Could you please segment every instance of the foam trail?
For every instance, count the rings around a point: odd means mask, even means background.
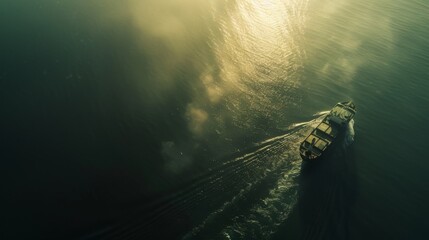
[[[270,190],[268,195],[258,200],[254,207],[253,207],[245,214],[236,216],[234,219],[232,224],[224,228],[221,233],[224,236],[229,239],[268,239],[277,229],[280,224],[286,220],[295,205],[297,201],[297,189],[298,185],[295,179],[299,173],[299,164],[294,164],[288,171],[281,175],[274,187]]]
[[[257,144],[260,148],[239,158],[230,161],[245,161],[250,155],[259,165],[260,169],[252,169],[253,178],[248,180],[246,186],[241,189],[231,200],[224,203],[221,207],[209,214],[201,224],[193,228],[183,239],[268,239],[275,232],[280,224],[285,221],[296,203],[298,187],[297,178],[299,174],[301,165],[301,160],[296,150],[299,148],[300,141],[311,129],[311,127],[323,118],[320,117],[305,123],[295,124],[295,128],[286,134],[268,139]],[[242,172],[251,171],[245,167],[238,170]]]
[[[351,145],[354,141],[355,132],[354,129],[354,121],[353,119],[349,122],[348,127],[346,131],[345,142],[344,141],[345,145],[346,146],[347,146]]]
[[[326,110],[328,111],[321,111],[314,114],[312,115],[315,117],[317,117],[328,114],[330,111],[331,110]]]
[[[114,226],[99,235],[105,239],[137,239],[137,236],[149,238],[156,235],[155,227],[164,225],[164,219],[175,219],[183,216],[190,212],[206,212],[182,239],[269,239],[277,230],[278,226],[286,220],[297,202],[298,196],[298,178],[301,168],[301,160],[297,150],[302,139],[323,119],[324,115],[320,116],[308,122],[295,124],[284,134],[259,142],[239,156],[228,160],[197,177],[192,183],[176,193],[170,195],[150,206],[138,211],[144,216]],[[353,122],[349,124],[347,136],[351,144],[354,135]],[[150,213],[144,210],[150,208]]]
[[[289,127],[288,128],[289,130],[292,129],[303,126],[311,124],[312,121],[308,121],[308,122],[295,123],[293,124]]]
[[[293,130],[300,127],[312,126],[316,126],[327,113],[329,113],[329,111],[324,111],[312,115],[318,118],[305,122],[295,123],[290,125],[287,129],[288,130]]]

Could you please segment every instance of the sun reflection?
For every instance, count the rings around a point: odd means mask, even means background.
[[[192,0],[148,1],[128,0],[135,25],[140,31],[142,49],[150,56],[153,63],[151,70],[158,78],[154,83],[167,95],[176,88],[177,74],[192,67],[195,72],[195,82],[188,81],[199,91],[194,93],[184,116],[189,120],[189,131],[198,137],[209,128],[219,124],[213,122],[215,118],[221,121],[228,119],[241,126],[250,126],[254,124],[252,117],[267,116],[285,107],[288,102],[297,102],[292,99],[295,95],[289,94],[299,83],[296,72],[302,68],[305,55],[303,48],[299,45],[302,41],[307,0],[295,0],[205,1]],[[248,113],[255,113],[250,118]]]
[[[289,67],[291,63],[295,64],[299,64],[300,50],[296,43],[298,39],[302,34],[302,26],[304,22],[303,5],[303,1],[294,1],[286,2],[274,0],[260,1],[254,0],[249,2],[245,1],[238,3],[237,10],[229,15],[229,19],[223,22],[224,44],[217,50],[218,58],[224,69],[225,76],[228,81],[244,80],[241,78],[237,79],[232,71],[239,71],[241,76],[247,76],[246,81],[253,77],[258,76],[258,82],[269,82],[276,81],[275,77],[284,71],[284,69]]]
[[[220,107],[215,107],[222,113],[209,113],[232,120],[234,125],[238,126],[247,127],[254,125],[258,118],[275,114],[286,107],[288,103],[296,102],[294,94],[290,94],[292,89],[296,89],[300,81],[297,72],[302,68],[305,57],[305,53],[301,44],[303,37],[307,0],[284,1],[276,0],[269,0],[263,1],[253,0],[251,1],[238,1],[232,6],[217,12],[216,8],[211,8],[215,11],[212,15],[216,26],[211,32],[211,46],[216,58],[216,67],[209,66],[200,77],[205,89],[207,101],[215,105],[224,104]],[[192,105],[203,107],[204,100],[197,97]]]

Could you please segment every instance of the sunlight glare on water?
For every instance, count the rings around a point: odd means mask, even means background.
[[[290,103],[298,102],[299,96],[289,93],[297,89],[299,84],[299,73],[302,69],[305,58],[305,53],[300,45],[304,32],[306,1],[238,1],[235,7],[230,9],[216,21],[219,22],[220,29],[212,32],[220,31],[221,38],[212,45],[219,69],[219,77],[207,88],[210,93],[215,85],[217,90],[225,99],[225,104],[237,125],[250,126],[255,122],[251,120],[242,122],[244,114],[249,119],[256,115],[249,116],[251,112],[257,112],[272,119],[277,119],[272,113],[278,111],[284,111]]]

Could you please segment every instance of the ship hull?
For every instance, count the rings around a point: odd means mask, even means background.
[[[299,153],[302,159],[307,162],[313,162],[319,160],[328,154],[335,145],[343,139],[349,122],[352,120],[356,112],[354,104],[350,101],[348,102],[343,102],[337,103],[334,107],[328,114],[312,131],[304,140],[300,145]]]

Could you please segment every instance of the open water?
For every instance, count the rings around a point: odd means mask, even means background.
[[[429,3],[425,0],[218,0],[206,1],[192,0],[58,1],[2,0],[0,4],[0,139],[2,219],[0,239],[414,239],[429,239],[429,165],[428,160],[429,104]],[[353,100],[357,107],[357,114],[340,146],[324,161],[309,167],[302,164],[297,150],[300,142],[337,101]]]

